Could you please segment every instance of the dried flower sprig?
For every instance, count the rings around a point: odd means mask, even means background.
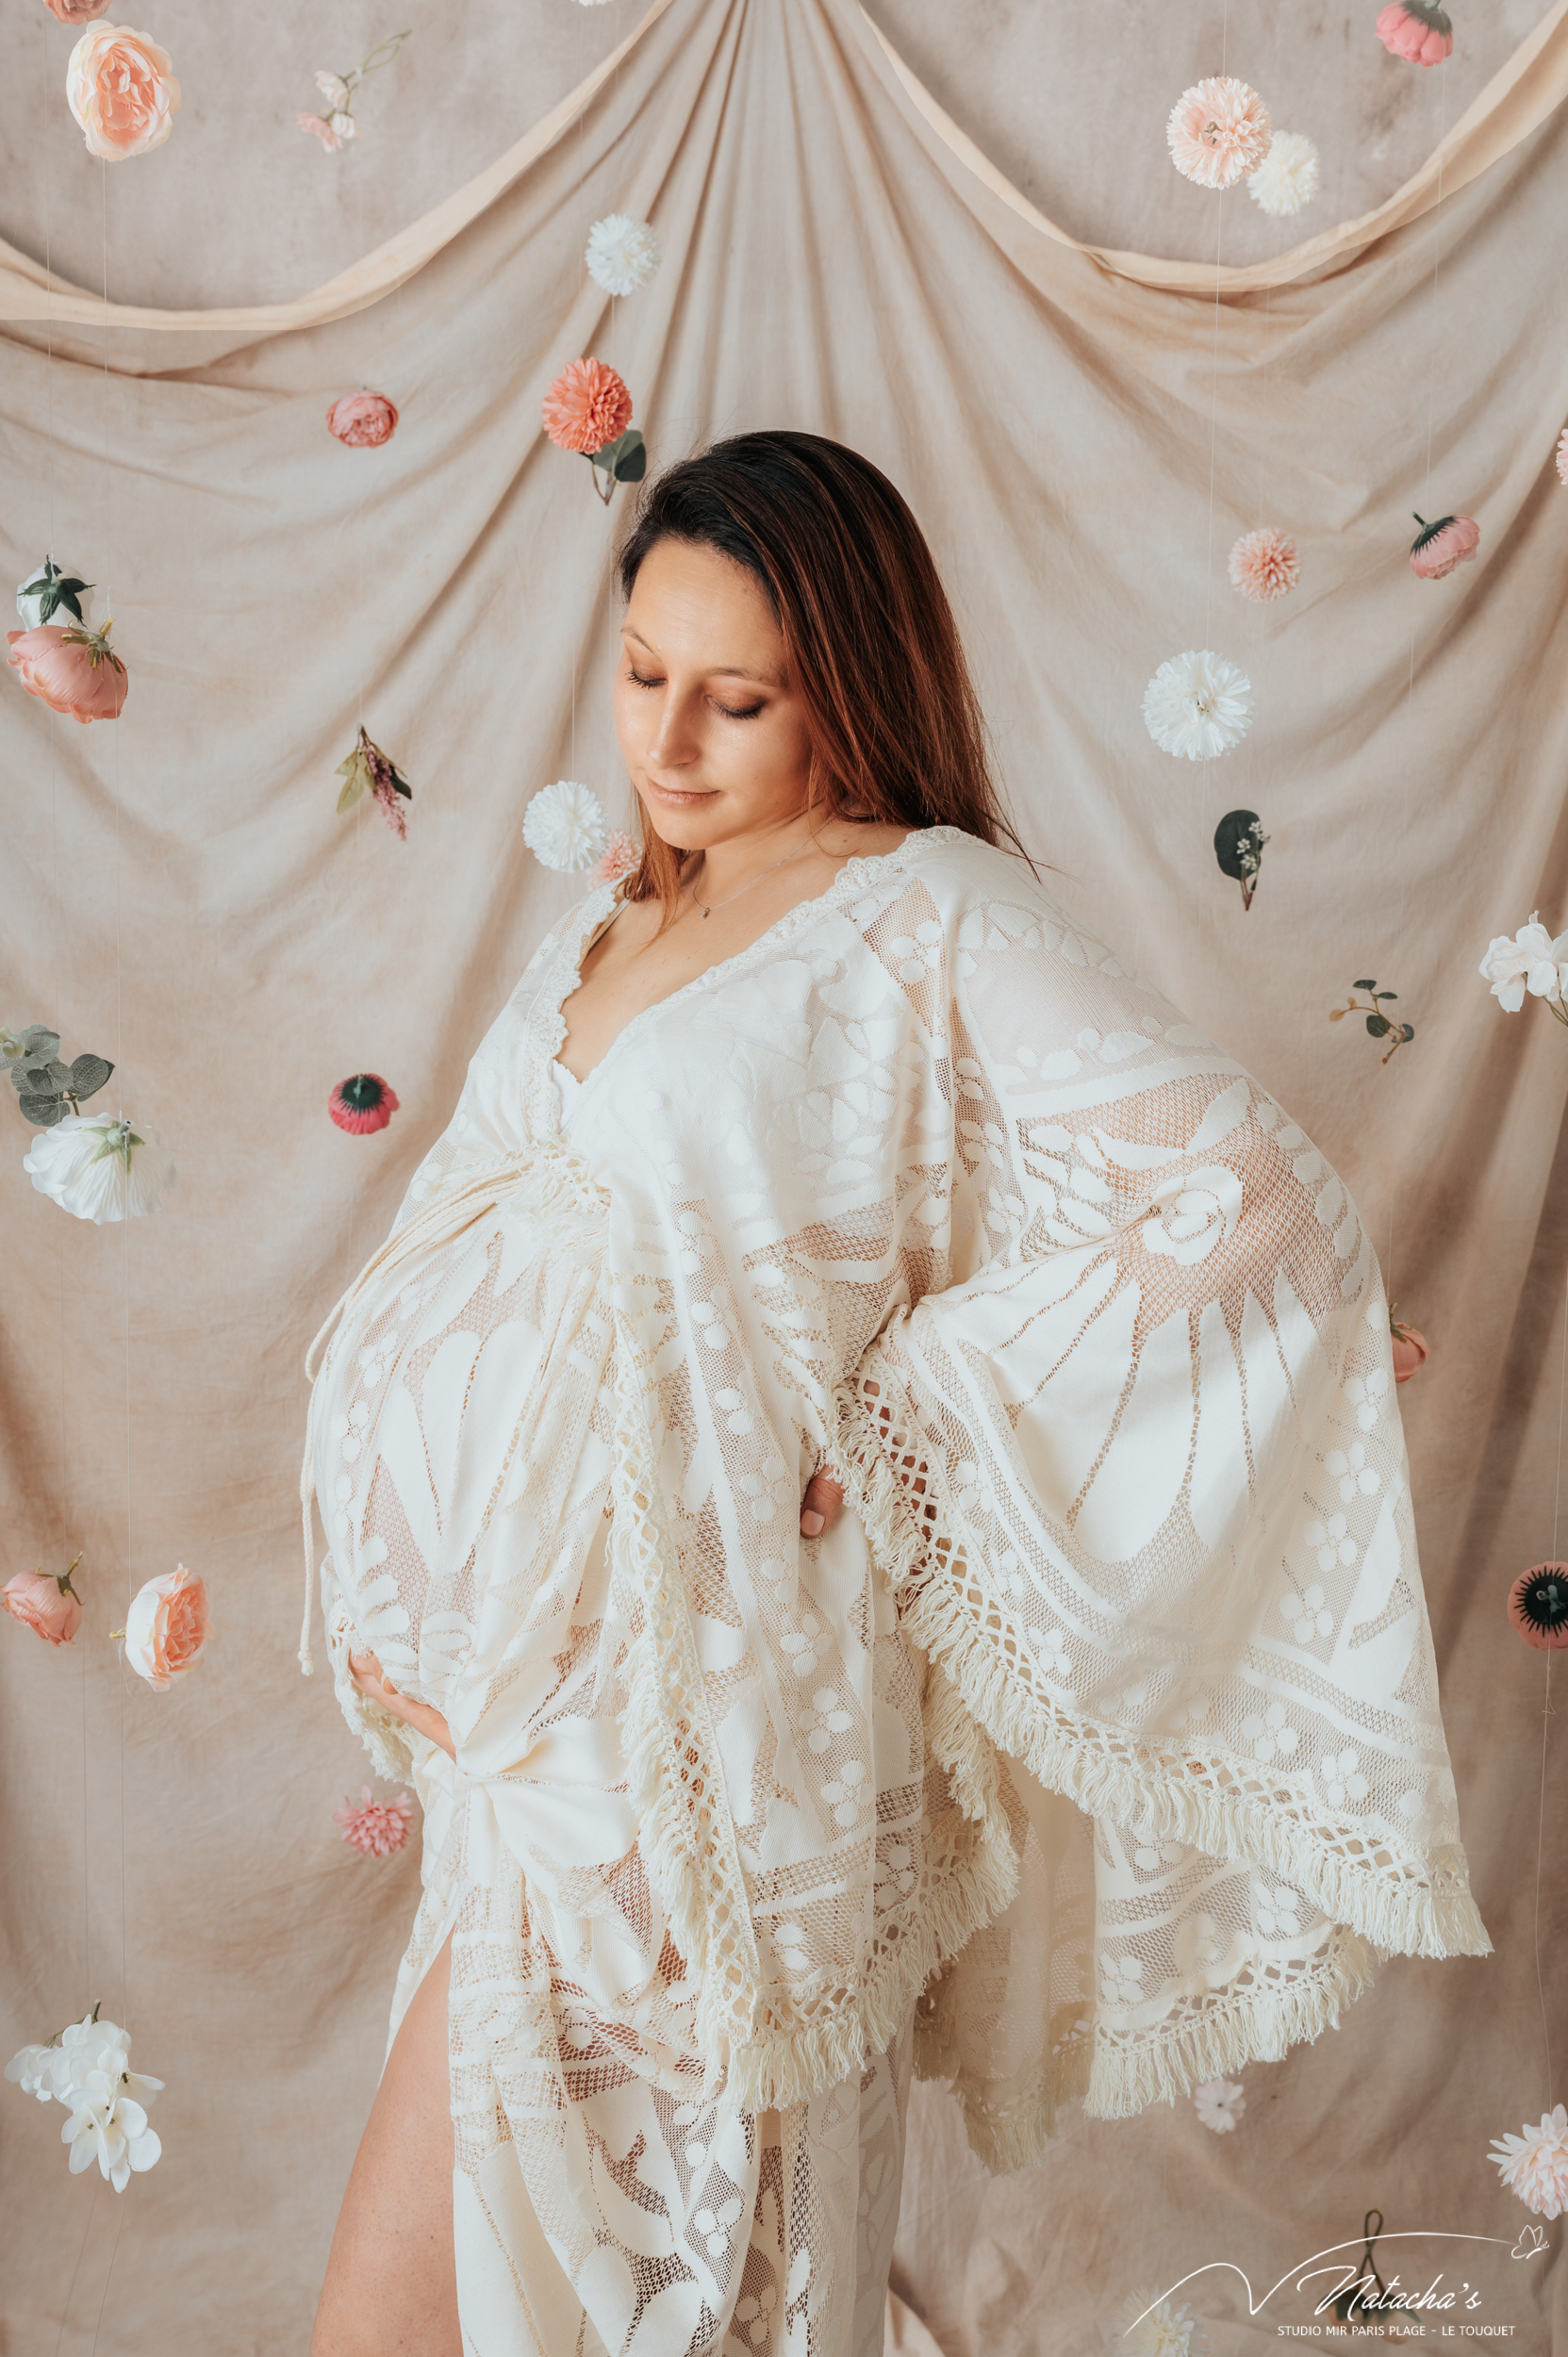
[[[1244,913],[1249,910],[1256,891],[1263,847],[1272,839],[1263,831],[1257,813],[1247,810],[1234,810],[1223,816],[1216,828],[1213,840],[1216,860],[1221,871],[1241,884]]]
[[[87,1053],[79,1055],[68,1065],[58,1059],[59,1034],[47,1027],[33,1024],[17,1035],[0,1029],[0,1057],[18,1094],[19,1107],[25,1120],[46,1129],[69,1114],[78,1113],[80,1100],[92,1096],[106,1083],[115,1068],[106,1058]]]
[[[354,750],[336,769],[335,774],[345,779],[336,808],[339,816],[353,807],[368,790],[381,805],[388,823],[400,839],[406,839],[406,822],[398,799],[412,800],[412,789],[388,755],[370,737],[361,725]]]
[[[1348,997],[1345,1006],[1331,1011],[1329,1019],[1335,1023],[1347,1014],[1359,1012],[1364,1014],[1368,1034],[1376,1039],[1390,1038],[1391,1044],[1381,1060],[1385,1066],[1398,1049],[1414,1039],[1414,1026],[1407,1022],[1391,1020],[1381,1011],[1380,1002],[1396,1000],[1396,994],[1378,990],[1374,979],[1360,979],[1353,983],[1353,991],[1366,990],[1370,1000],[1364,1006],[1352,996]]]
[[[325,114],[298,113],[295,120],[299,128],[319,140],[326,152],[338,152],[345,141],[358,135],[359,125],[353,113],[354,101],[367,79],[395,59],[404,42],[411,37],[411,27],[378,43],[359,63],[341,75],[326,70],[317,70],[313,78],[328,107]]]

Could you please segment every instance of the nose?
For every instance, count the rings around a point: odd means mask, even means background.
[[[657,719],[646,754],[649,766],[661,770],[669,770],[691,765],[698,751],[689,699],[668,682],[660,700]]]

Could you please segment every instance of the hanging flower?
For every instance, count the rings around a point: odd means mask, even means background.
[[[1237,2127],[1246,2108],[1245,2094],[1242,2085],[1218,2078],[1195,2087],[1192,2092],[1194,2105],[1199,2119],[1205,2127],[1217,2134],[1231,2132]]]
[[[632,396],[618,372],[590,357],[572,361],[548,389],[542,403],[543,423],[549,438],[560,448],[590,456],[621,435],[630,423],[633,413]]]
[[[1246,734],[1251,720],[1250,682],[1235,664],[1208,651],[1188,651],[1163,662],[1145,692],[1142,710],[1150,735],[1164,750],[1193,760],[1207,760],[1227,752]]]
[[[330,153],[339,150],[344,141],[329,119],[305,111],[299,111],[295,117],[297,126],[310,135],[319,139],[324,149]]]
[[[1550,1560],[1531,1567],[1515,1581],[1508,1596],[1508,1611],[1510,1622],[1527,1643],[1539,1650],[1552,1650],[1568,1646],[1568,1564]]]
[[[353,1133],[370,1133],[386,1129],[400,1101],[386,1080],[373,1074],[357,1074],[335,1086],[329,1099],[329,1116],[340,1129]]]
[[[1487,2156],[1498,2166],[1502,2183],[1515,2192],[1532,2213],[1553,2219],[1568,2211],[1568,2110],[1560,2102],[1548,2114],[1543,2115],[1539,2130],[1525,2123],[1520,2135],[1507,2134],[1494,2141]]]
[[[25,2045],[7,2064],[5,2077],[41,2102],[58,2100],[70,2115],[60,2133],[70,2151],[70,2170],[76,2175],[97,2161],[103,2175],[121,2192],[133,2173],[150,2169],[161,2155],[161,2142],[148,2125],[147,2112],[165,2082],[129,2070],[130,2034],[112,2022],[99,2019],[97,2005],[80,2022],[73,2023],[49,2043]]]
[[[1390,0],[1376,19],[1376,34],[1392,55],[1415,64],[1431,67],[1449,57],[1454,47],[1451,19],[1434,0]]]
[[[1120,2357],[1199,2357],[1206,2345],[1205,2334],[1190,2309],[1147,2290],[1128,2295],[1113,2317],[1114,2346]]]
[[[1387,1017],[1381,1011],[1381,1002],[1395,1002],[1398,994],[1378,990],[1375,979],[1358,979],[1353,985],[1353,991],[1366,990],[1370,996],[1364,1006],[1352,996],[1348,997],[1345,1006],[1330,1011],[1329,1020],[1335,1023],[1353,1012],[1364,1015],[1366,1030],[1375,1039],[1389,1038],[1392,1043],[1380,1062],[1386,1066],[1395,1052],[1414,1037],[1413,1025]]]
[[[613,830],[608,836],[604,849],[590,870],[590,882],[595,887],[616,882],[632,871],[639,865],[640,855],[629,835],[623,830]]]
[[[1568,488],[1568,428],[1564,428],[1556,446],[1556,465],[1560,483]]]
[[[107,643],[112,619],[107,619],[100,630],[91,631],[52,625],[7,634],[9,665],[17,671],[25,690],[41,700],[55,712],[86,724],[101,718],[118,718],[129,689],[125,667]]]
[[[62,628],[73,622],[85,629],[91,613],[91,585],[71,571],[58,566],[52,556],[47,554],[27,581],[18,585],[16,602],[25,634],[60,618]]]
[[[43,1129],[57,1124],[69,1113],[79,1113],[81,1101],[99,1091],[116,1067],[105,1058],[83,1052],[67,1064],[59,1059],[59,1035],[47,1026],[30,1025],[19,1035],[0,1032],[0,1056],[18,1096],[19,1109],[26,1121]]]
[[[129,1666],[160,1691],[196,1666],[211,1630],[204,1580],[180,1565],[173,1573],[146,1581],[131,1603],[124,1633],[124,1656]]]
[[[90,152],[107,161],[117,161],[153,151],[169,138],[182,95],[166,53],[145,34],[103,23],[82,36],[72,52],[67,70],[67,95],[73,115],[83,129]]]
[[[87,24],[100,17],[109,4],[109,0],[45,0],[45,4],[58,22],[67,25]]]
[[[407,1838],[413,1812],[413,1800],[405,1789],[387,1805],[374,1802],[370,1785],[363,1786],[361,1805],[356,1805],[345,1797],[344,1806],[332,1812],[335,1821],[343,1827],[342,1838],[365,1857],[392,1855],[403,1849]]]
[[[1564,1007],[1564,995],[1568,990],[1568,932],[1554,939],[1540,922],[1537,911],[1516,937],[1494,936],[1477,968],[1504,1011],[1516,1012],[1522,1007],[1526,990],[1545,1000],[1556,1017],[1568,1025],[1568,1007]]]
[[[584,255],[589,275],[603,291],[615,297],[625,297],[638,290],[652,279],[661,259],[658,239],[650,224],[627,214],[615,213],[592,223]]]
[[[399,411],[390,400],[381,393],[363,388],[338,398],[325,414],[329,431],[344,445],[353,448],[379,447],[390,438],[398,423]]]
[[[560,873],[586,870],[606,848],[607,832],[605,816],[596,795],[583,783],[562,780],[536,793],[526,809],[522,830],[525,843],[544,865]]]
[[[319,68],[312,78],[326,106],[326,114],[296,113],[296,125],[318,139],[328,152],[338,152],[345,141],[357,136],[360,127],[353,113],[354,101],[365,80],[394,59],[404,42],[411,37],[408,29],[379,43],[361,62],[343,74]]]
[[[339,816],[355,805],[368,790],[382,807],[387,822],[400,839],[406,840],[406,825],[400,800],[411,799],[411,787],[387,754],[370,739],[366,731],[361,725],[354,750],[337,768],[334,774],[346,779],[336,806]]]
[[[77,1217],[101,1225],[155,1212],[164,1193],[175,1183],[176,1172],[173,1158],[153,1129],[115,1116],[66,1115],[46,1130],[22,1162],[35,1187]]]
[[[1234,76],[1208,77],[1184,91],[1170,112],[1165,132],[1172,159],[1184,176],[1208,189],[1225,189],[1257,170],[1270,149],[1272,134],[1268,109],[1257,93]]]
[[[32,1572],[14,1574],[0,1592],[0,1603],[12,1617],[55,1646],[73,1641],[83,1617],[83,1604],[72,1583],[72,1575],[82,1558],[79,1553],[62,1575],[47,1574],[39,1568]]]
[[[1391,1344],[1395,1385],[1411,1380],[1430,1357],[1430,1346],[1419,1330],[1395,1319],[1396,1304],[1390,1304]]]
[[[1240,536],[1230,549],[1228,567],[1230,582],[1243,595],[1255,602],[1275,602],[1288,595],[1299,581],[1300,568],[1296,544],[1287,534],[1274,527],[1264,527]]]
[[[1250,810],[1235,810],[1222,816],[1213,837],[1216,860],[1222,873],[1241,883],[1244,913],[1249,910],[1256,891],[1263,852],[1270,838],[1263,830],[1259,816]]]
[[[1318,150],[1311,140],[1296,132],[1275,132],[1267,156],[1247,180],[1248,192],[1263,212],[1274,217],[1292,217],[1314,198],[1320,186],[1320,161]]]
[[[1416,514],[1415,521],[1422,527],[1409,552],[1411,569],[1422,579],[1444,579],[1461,563],[1473,559],[1480,543],[1478,526],[1470,518],[1447,516],[1429,525]]]

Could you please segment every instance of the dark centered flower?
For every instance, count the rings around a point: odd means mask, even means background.
[[[1550,1561],[1532,1566],[1512,1585],[1508,1601],[1509,1617],[1526,1642],[1542,1651],[1568,1647],[1568,1563]]]
[[[335,1124],[348,1132],[366,1133],[385,1129],[400,1103],[394,1092],[381,1077],[371,1074],[358,1074],[335,1086],[329,1100],[329,1113]]]

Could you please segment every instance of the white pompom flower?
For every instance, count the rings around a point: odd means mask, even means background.
[[[1299,133],[1277,131],[1267,155],[1246,182],[1249,194],[1264,213],[1278,218],[1295,215],[1315,197],[1320,188],[1320,159],[1318,150],[1311,140]]]
[[[584,255],[588,273],[602,289],[614,297],[625,297],[638,290],[652,279],[661,259],[658,239],[651,225],[628,214],[615,213],[592,223]]]
[[[581,871],[590,867],[604,849],[609,832],[604,812],[596,795],[585,783],[563,779],[539,791],[530,801],[523,819],[523,840],[543,865],[558,872]]]
[[[153,1213],[177,1177],[173,1157],[153,1129],[116,1116],[68,1115],[42,1132],[23,1162],[35,1187],[75,1216],[100,1225]]]
[[[1487,2157],[1498,2167],[1502,2184],[1510,2187],[1532,2213],[1552,2219],[1568,2213],[1568,2110],[1560,2102],[1549,2114],[1543,2114],[1539,2129],[1526,2122],[1519,2136],[1508,2134],[1494,2141]]]
[[[1234,663],[1209,651],[1187,651],[1164,662],[1147,686],[1141,709],[1150,735],[1164,751],[1195,761],[1212,759],[1230,750],[1251,725],[1251,683]]]

